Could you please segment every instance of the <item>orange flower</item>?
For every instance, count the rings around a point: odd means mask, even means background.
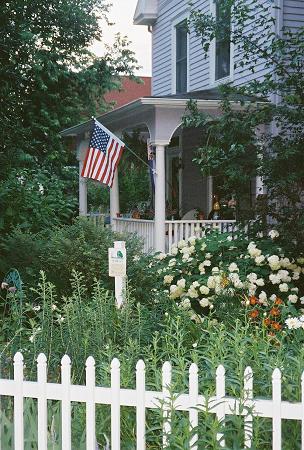
[[[250,302],[251,305],[255,305],[258,301],[258,299],[254,296],[252,296],[249,298]]]
[[[258,310],[254,310],[249,313],[250,318],[254,319],[258,317],[259,313],[259,312]]]
[[[283,304],[283,300],[282,299],[277,297],[274,303],[276,305]]]
[[[263,322],[265,326],[269,326],[271,323],[271,322],[270,318],[266,317],[268,318],[265,318]]]
[[[271,326],[274,330],[278,331],[281,330],[282,326],[282,325],[278,323],[273,321],[271,324]]]
[[[280,315],[280,311],[279,309],[274,307],[274,309],[273,307],[270,311],[270,315],[274,316],[278,316]]]

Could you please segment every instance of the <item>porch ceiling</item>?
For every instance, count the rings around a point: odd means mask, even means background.
[[[198,110],[202,112],[210,113],[215,115],[220,114],[220,105],[221,99],[213,97],[215,95],[206,95],[207,91],[204,92],[206,98],[201,98],[200,91],[177,96],[159,97],[144,97],[134,101],[112,111],[106,113],[96,118],[100,122],[115,134],[120,135],[125,129],[144,125],[149,129],[151,142],[165,145],[169,144],[170,140],[176,129],[180,126],[189,100],[196,99]],[[85,122],[64,130],[60,133],[62,137],[72,136],[76,136],[80,137],[90,130],[92,125],[92,119]],[[231,102],[233,109],[239,110],[245,107],[243,106],[238,99]],[[252,103],[252,98],[251,101],[245,101],[245,104]]]

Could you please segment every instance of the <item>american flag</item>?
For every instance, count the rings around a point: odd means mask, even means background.
[[[115,172],[123,151],[125,144],[97,121],[95,120],[94,126],[88,150],[87,151],[82,170],[81,176],[84,177],[93,179],[112,187]]]

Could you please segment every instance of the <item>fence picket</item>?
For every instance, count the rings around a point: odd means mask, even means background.
[[[46,394],[47,372],[47,359],[44,353],[39,353],[37,360],[37,371],[38,393],[38,450],[47,450],[47,399]]]
[[[171,388],[171,384],[172,370],[170,362],[164,362],[162,370],[162,381],[163,401],[164,399],[163,408],[163,448],[167,448],[169,444],[169,437],[171,433],[171,394],[170,390]]]
[[[190,430],[195,429],[190,439],[189,446],[192,450],[199,450],[199,441],[198,418],[200,409],[204,409],[211,414],[215,414],[221,427],[217,432],[217,440],[221,448],[225,447],[225,414],[244,415],[244,448],[253,448],[253,416],[272,418],[272,450],[280,450],[282,446],[282,419],[301,421],[301,449],[304,450],[304,371],[301,378],[301,387],[302,397],[300,402],[281,401],[281,373],[279,369],[274,370],[272,376],[272,399],[253,399],[253,376],[251,367],[247,367],[244,372],[244,395],[240,398],[226,397],[225,386],[225,370],[223,366],[219,366],[216,371],[216,395],[205,405],[205,397],[198,394],[198,369],[196,364],[192,364],[189,369],[189,394],[172,392],[172,368],[169,362],[164,363],[162,370],[162,392],[146,391],[145,376],[145,363],[139,360],[136,366],[136,389],[120,389],[120,362],[115,358],[111,364],[111,387],[101,387],[95,385],[95,360],[90,356],[86,362],[86,386],[71,385],[71,360],[66,354],[61,361],[61,384],[47,383],[47,362],[44,354],[40,354],[37,359],[37,381],[26,382],[23,375],[24,365],[21,353],[16,353],[14,360],[14,380],[0,379],[0,396],[14,396],[14,450],[24,450],[24,397],[38,399],[38,431],[37,446],[38,450],[47,450],[48,440],[48,428],[47,405],[48,399],[61,401],[62,445],[63,450],[71,450],[71,406],[73,401],[86,404],[86,450],[96,450],[96,404],[111,405],[111,450],[120,450],[120,406],[126,406],[136,408],[136,434],[137,450],[144,450],[146,445],[145,438],[146,409],[161,409],[163,424],[162,448],[169,448],[172,432],[172,410],[176,409],[188,412]],[[52,433],[54,421],[53,417],[50,433]],[[55,429],[53,435],[58,434]],[[294,444],[299,446],[299,441]]]
[[[14,379],[15,383],[14,406],[14,450],[24,450],[24,430],[23,407],[23,357],[21,353],[17,352],[14,357]]]
[[[66,450],[71,450],[71,402],[70,398],[71,376],[71,361],[68,355],[64,355],[61,361],[61,381],[63,393],[62,396],[61,419],[62,429],[62,448]]]
[[[221,364],[216,371],[216,412],[217,418],[221,427],[224,425],[225,415],[225,404],[224,400],[225,394],[225,369]],[[221,447],[225,447],[225,442],[223,433],[217,433],[217,439]]]
[[[137,450],[145,450],[146,446],[145,439],[145,364],[143,360],[138,360],[136,367],[136,424],[136,428]]]
[[[272,387],[273,409],[273,420],[272,441],[272,446],[273,450],[281,450],[281,372],[277,367],[273,372],[272,377]]]
[[[114,358],[111,364],[111,389],[112,393],[111,406],[111,450],[120,450],[120,363],[118,359]]]
[[[86,361],[86,386],[87,390],[86,411],[86,450],[96,450],[96,444],[95,421],[95,362],[94,358],[90,356]]]
[[[189,413],[190,431],[198,426],[198,394],[199,396],[198,389],[198,366],[194,363],[190,365],[189,374],[189,391],[190,409]],[[190,450],[197,450],[197,444],[198,436],[196,432],[190,439]]]
[[[252,403],[253,395],[253,373],[251,367],[247,367],[244,372],[244,396],[245,410],[244,427],[245,443],[244,441],[245,448],[251,448],[252,444],[253,428],[253,417],[252,413],[253,401]]]

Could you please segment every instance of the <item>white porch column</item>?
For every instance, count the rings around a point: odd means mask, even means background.
[[[156,143],[156,165],[155,188],[155,209],[154,232],[154,246],[155,250],[161,252],[165,252],[165,231],[166,209],[165,172],[165,145],[160,145]]]
[[[86,216],[87,214],[87,180],[81,176],[82,169],[83,165],[83,161],[79,161],[79,216]]]
[[[79,162],[79,216],[86,216],[87,214],[87,179],[82,177],[81,176],[82,169],[85,156],[88,144],[88,141],[84,140],[79,143],[77,149],[77,158]]]
[[[119,183],[118,170],[117,168],[114,176],[113,185],[111,189],[110,187],[110,211],[111,225],[113,230],[115,231],[115,221],[113,221],[113,219],[117,218],[117,213],[121,212],[120,211],[119,198]]]

